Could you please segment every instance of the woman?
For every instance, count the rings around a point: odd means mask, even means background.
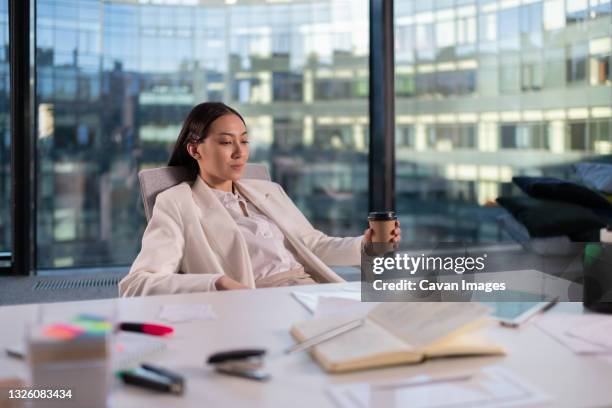
[[[343,238],[330,237],[313,228],[280,186],[271,181],[240,179],[249,155],[249,138],[244,120],[237,111],[221,103],[202,103],[192,109],[183,126],[169,162],[169,166],[184,166],[193,173],[195,182],[184,182],[161,193],[157,197],[151,218],[143,236],[141,252],[134,262],[129,273],[119,284],[120,296],[180,293],[333,282],[344,281],[326,265],[359,265],[362,245],[371,240],[372,230],[366,229],[364,236]],[[398,223],[388,241],[396,243],[400,238],[400,231]]]

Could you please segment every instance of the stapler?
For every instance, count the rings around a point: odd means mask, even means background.
[[[259,381],[266,381],[270,379],[270,375],[262,370],[263,366],[263,357],[267,351],[263,349],[242,349],[240,350],[235,350],[220,352],[211,355],[208,359],[208,364],[214,366],[217,372],[228,375],[241,377]]]

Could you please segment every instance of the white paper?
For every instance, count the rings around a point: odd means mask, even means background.
[[[381,384],[357,383],[332,387],[328,390],[331,397],[340,408],[397,407],[426,408],[464,408],[479,407],[483,408],[524,407],[544,402],[549,398],[533,387],[528,385],[516,375],[501,367],[487,367],[476,373],[442,377],[431,377],[422,375],[408,379]]]
[[[166,349],[166,344],[164,339],[144,334],[128,332],[119,332],[114,339],[114,347],[112,353],[112,364],[114,370],[124,369],[136,365],[153,353]]]
[[[379,303],[369,302],[362,302],[344,298],[321,296],[318,300],[314,314],[314,318],[345,314],[350,314],[356,316],[365,316]]]
[[[210,305],[202,304],[175,304],[173,305],[163,305],[159,311],[158,318],[167,322],[174,323],[178,323],[199,320],[213,320],[217,318],[217,316]]]
[[[568,334],[590,343],[607,348],[612,349],[612,317],[605,316],[597,316],[599,319],[580,326],[569,329]]]
[[[600,356],[598,356],[601,360],[611,365],[612,365],[612,354],[603,354]]]
[[[306,292],[295,291],[291,293],[299,303],[303,305],[306,309],[312,313],[314,313],[317,308],[319,298],[324,297],[329,297],[345,299],[357,302],[361,302],[361,292],[350,290],[339,290],[337,291]]]
[[[563,313],[547,313],[539,316],[535,321],[536,326],[556,340],[577,354],[591,354],[612,353],[612,348],[586,340],[580,337],[575,336],[572,331],[577,328],[588,326],[596,323],[601,322],[602,317],[598,315],[586,315]]]

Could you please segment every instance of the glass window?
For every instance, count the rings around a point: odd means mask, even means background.
[[[327,100],[350,99],[355,96],[356,90],[353,80],[339,78],[335,79],[329,79],[317,79],[315,82],[315,100]]]
[[[587,122],[573,122],[568,124],[568,128],[569,146],[570,150],[574,150],[585,151],[587,146]]]
[[[414,129],[414,126],[410,125],[401,125],[396,128],[396,146],[399,148],[403,147],[414,148],[416,145],[416,141]]]
[[[588,19],[588,0],[567,0],[566,7],[566,22],[569,24],[574,23]]]
[[[482,243],[509,239],[496,221],[503,209],[487,206],[498,197],[517,194],[518,190],[512,183],[512,176],[529,174],[574,179],[573,166],[576,162],[591,160],[612,163],[610,51],[608,0],[587,0],[588,18],[576,21],[586,1],[547,0],[528,1],[480,0],[476,2],[445,2],[447,9],[439,10],[435,1],[395,0],[396,24],[407,25],[410,21],[416,26],[414,52],[420,57],[415,64],[396,60],[396,206],[402,224],[403,236],[407,241],[457,241]],[[473,17],[478,28],[473,51],[462,53],[460,49],[468,39],[466,24]],[[436,51],[427,59],[421,58],[428,36],[426,27],[434,24]],[[456,35],[452,44],[448,38],[438,38],[451,14],[455,22]],[[403,48],[401,53],[409,55],[412,50]]]
[[[612,10],[612,2],[609,0],[589,0],[590,6],[590,17],[594,19],[604,16],[610,15]]]
[[[598,154],[604,154],[608,155],[612,154],[612,125],[610,120],[595,120],[590,123],[590,133],[591,133],[589,150]]]
[[[434,31],[434,24],[416,24],[416,41],[415,46],[418,60],[429,61],[433,59],[435,54]]]
[[[272,72],[273,80],[273,97],[274,101],[301,101],[303,97],[302,89],[303,87],[303,83],[302,74],[298,74],[289,72]]]
[[[569,45],[567,52],[566,69],[566,79],[568,83],[583,82],[586,80],[588,57],[587,59],[588,52],[588,48],[586,44]]]
[[[500,147],[506,149],[548,149],[547,123],[505,123],[500,126]]]
[[[38,153],[38,268],[80,268],[131,264],[139,250],[145,224],[137,177],[139,169],[164,166],[185,116],[195,104],[205,101],[224,101],[243,113],[252,134],[251,161],[268,164],[273,180],[279,182],[315,226],[327,233],[345,236],[361,234],[365,227],[364,216],[367,212],[367,100],[369,13],[367,2],[348,0],[292,1],[275,4],[263,0],[236,4],[189,2],[82,1],[37,1],[37,109],[39,128]],[[338,98],[351,103],[337,103]]]
[[[304,143],[303,136],[304,131],[303,126],[303,121],[293,120],[290,118],[274,118],[274,133],[273,137],[274,143],[272,148],[277,150],[277,152],[283,151],[284,152],[288,152],[295,151],[295,149],[303,147]]]
[[[542,3],[534,3],[536,4],[525,5],[520,8],[520,30],[522,42],[521,46],[522,48],[533,47],[541,47],[542,43]]]
[[[610,55],[601,54],[597,55],[592,55],[590,59],[590,85],[608,85],[612,83],[611,71],[610,69],[611,59],[612,59]]]
[[[517,7],[507,9],[503,9],[498,12],[498,36],[500,47],[507,49],[519,49],[519,8]]]
[[[522,91],[539,91],[542,87],[542,64],[539,62],[523,62],[521,69],[521,87]]]

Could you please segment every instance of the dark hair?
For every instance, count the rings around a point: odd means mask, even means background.
[[[194,179],[199,172],[199,167],[197,161],[187,152],[187,145],[191,143],[200,143],[204,141],[213,122],[224,115],[233,114],[237,116],[245,123],[244,119],[237,111],[221,102],[206,102],[195,106],[190,112],[184,122],[174,147],[167,166],[181,166],[187,168],[192,175]]]

